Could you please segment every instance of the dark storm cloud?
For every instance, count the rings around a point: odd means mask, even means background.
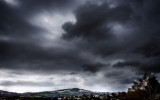
[[[86,71],[90,70],[81,66],[89,63],[89,64],[93,65],[95,63],[94,60],[89,60],[81,55],[81,52],[86,52],[82,50],[86,50],[87,53],[89,48],[92,53],[92,48],[97,48],[93,52],[97,53],[101,52],[106,55],[114,53],[119,45],[111,43],[114,38],[113,34],[111,34],[110,29],[106,27],[106,23],[114,21],[119,22],[126,22],[130,17],[131,9],[128,5],[120,6],[116,8],[110,9],[108,5],[104,4],[100,5],[88,3],[80,7],[75,11],[75,15],[77,19],[76,23],[69,32],[71,31],[71,33],[66,33],[65,35],[69,34],[73,34],[75,32],[78,36],[89,37],[93,37],[93,42],[96,45],[90,46],[90,42],[84,42],[84,44],[80,42],[76,48],[77,49],[71,48],[67,50],[60,48],[45,49],[36,44],[40,41],[42,32],[48,32],[41,28],[35,26],[31,24],[27,21],[25,16],[21,15],[26,12],[29,13],[31,7],[35,13],[37,13],[35,9],[41,10],[46,8],[51,7],[52,2],[56,5],[63,1],[50,1],[43,3],[45,1],[36,1],[32,2],[28,0],[29,1],[19,1],[19,9],[17,8],[10,7],[7,3],[1,2],[1,12],[3,12],[1,15],[1,34],[9,38],[9,41],[1,41],[0,45],[1,51],[1,68],[8,68],[15,69],[13,68],[28,69],[40,69],[38,70],[44,69],[48,70],[53,69],[69,70],[76,69],[80,69]],[[97,67],[92,68],[92,72],[95,72],[95,68],[98,72],[99,68]],[[70,26],[64,25],[63,27],[68,30]],[[97,40],[102,39],[102,41],[98,42],[94,41],[95,39]],[[32,15],[32,11],[31,13],[26,16]],[[32,37],[36,35],[36,39]],[[85,46],[85,44],[87,48],[80,47]],[[62,5],[66,4],[65,1]],[[96,10],[96,13],[92,12]],[[95,16],[92,19],[91,16]],[[108,45],[105,48],[104,45]],[[109,39],[109,41],[104,39]],[[38,5],[34,4],[37,3]],[[101,35],[98,34],[103,34]]]
[[[42,0],[33,0],[35,1],[31,0],[22,0],[24,1],[19,0],[21,7],[22,12],[23,10],[22,15],[23,13],[24,12],[32,16],[33,15],[35,15],[39,12],[47,11],[52,12],[58,12],[56,11],[60,12],[58,11],[64,12],[68,10],[68,9],[73,7],[76,3],[76,0],[44,0],[46,1]]]
[[[1,67],[5,67],[5,68],[9,67],[7,65],[3,65],[3,63],[7,64],[11,64],[11,62],[14,62],[14,64],[18,64],[16,62],[16,60],[20,58],[20,59],[24,57],[20,55],[26,54],[25,53],[25,52],[20,50],[23,48],[26,52],[30,52],[29,48],[34,45],[30,45],[33,44],[34,44],[34,39],[32,39],[33,34],[34,35],[39,35],[36,33],[42,33],[39,31],[43,31],[44,30],[40,28],[32,25],[28,22],[24,19],[26,18],[21,17],[19,13],[16,9],[13,8],[8,5],[3,1],[1,0],[0,3],[0,13],[1,11],[0,18],[0,38],[5,37],[9,39],[5,40],[0,40],[0,51]],[[22,43],[26,41],[31,41],[27,43]],[[25,48],[21,47],[24,46]],[[33,43],[30,43],[31,42]]]
[[[81,48],[85,48],[88,50],[92,50],[89,52],[94,52],[95,54],[99,54],[103,56],[114,54],[122,50],[123,49],[123,45],[119,43],[119,42],[115,36],[111,31],[111,28],[107,26],[109,25],[107,24],[116,23],[127,23],[130,19],[132,12],[132,10],[130,6],[126,4],[127,5],[121,5],[115,8],[110,8],[108,4],[106,2],[100,5],[96,4],[88,3],[82,6],[81,6],[76,10],[74,12],[76,19],[76,23],[74,24],[70,22],[65,23],[62,27],[66,32],[65,34],[64,32],[63,38],[65,39],[72,40],[70,39],[82,38],[83,43],[80,43],[79,47]]]
[[[57,9],[60,7],[65,8],[64,5],[69,3],[69,0],[68,1],[56,0],[48,0],[44,2],[44,0],[37,0],[33,1],[29,0],[25,1],[18,1],[20,5],[18,6],[20,7],[13,7],[9,5],[3,1],[0,1],[0,13],[1,11],[0,18],[0,38],[4,37],[8,39],[6,40],[2,40],[0,39],[0,63],[1,63],[0,67],[2,68],[11,69],[29,69],[29,70],[33,69],[37,70],[37,69],[41,70],[43,69],[48,70],[57,68],[58,69],[74,69],[73,66],[82,64],[82,62],[86,63],[85,62],[77,53],[79,51],[69,50],[74,54],[78,56],[71,55],[67,51],[60,48],[46,49],[43,48],[39,46],[38,42],[42,41],[42,34],[40,33],[47,33],[47,30],[41,28],[33,25],[25,18],[33,14],[33,11],[35,14],[39,13],[37,10],[41,11],[53,8],[52,10]],[[64,68],[67,66],[71,66],[71,68]]]
[[[31,9],[35,11],[36,13],[37,10],[46,9],[46,10],[50,8],[51,9],[55,8],[59,8],[62,7],[63,8],[67,6],[71,6],[72,3],[75,3],[75,0],[44,0],[46,1],[42,0],[33,0],[35,1],[29,0],[22,0],[24,1],[18,0],[20,3],[22,7],[23,8],[24,8],[29,11],[29,9]]]
[[[114,81],[115,79],[116,81],[117,82],[120,84],[128,84],[132,83],[135,77],[133,76],[129,76],[122,71],[111,71],[105,74],[105,78],[109,78]]]
[[[86,64],[82,66],[84,71],[87,71],[93,73],[97,72],[102,68],[105,66],[106,66],[108,65],[104,65],[100,63],[96,63],[98,64]]]
[[[77,69],[76,65],[77,66],[79,66],[78,69],[80,69],[81,64],[90,63],[88,62],[93,63],[89,61],[84,59],[80,54],[77,54],[78,52],[74,50],[70,51],[72,50],[67,51],[60,48],[56,48],[50,49],[45,50],[33,44],[27,45],[29,44],[13,43],[4,43],[0,45],[4,47],[1,50],[1,54],[2,52],[0,59],[1,57],[0,65],[1,63],[1,68],[10,68],[12,69],[17,68],[19,69],[38,70],[36,69],[41,70],[54,71],[54,69],[69,70],[73,70]],[[72,52],[72,56],[70,53],[67,52]],[[67,66],[69,67],[66,67]],[[74,67],[75,66],[75,69]]]
[[[1,11],[0,18],[0,36],[3,37],[11,39],[19,40],[32,41],[40,41],[42,40],[38,40],[42,34],[40,34],[44,32],[47,33],[47,30],[44,29],[34,25],[29,22],[28,19],[31,19],[31,17],[41,12],[51,10],[54,12],[57,8],[57,10],[63,9],[69,9],[69,4],[71,4],[75,2],[71,0],[45,0],[47,1],[41,0],[33,0],[35,1],[29,0],[15,0],[19,4],[14,7],[9,4],[8,5],[9,1],[1,0],[0,3],[0,13]],[[19,7],[16,7],[17,6]]]
[[[36,33],[42,31],[42,29],[38,27],[32,25],[28,22],[22,17],[21,18],[20,12],[19,12],[15,9],[11,7],[2,1],[0,1],[0,13],[1,11],[0,18],[0,23],[1,21],[0,28],[0,35],[3,36],[10,38],[10,37],[15,38],[19,37],[20,38],[24,39],[29,36],[33,34],[34,33]]]
[[[116,81],[123,84],[129,84],[133,78],[127,71],[134,68],[138,71],[148,71],[158,73],[160,72],[160,65],[159,61],[160,55],[160,27],[160,12],[159,14],[160,6],[160,0],[113,0],[111,3],[103,2],[100,4],[95,1],[93,2],[87,2],[83,5],[76,8],[73,13],[75,15],[76,21],[75,23],[69,22],[64,23],[62,27],[65,32],[64,33],[58,42],[58,46],[55,46],[53,41],[49,44],[53,43],[53,47],[48,48],[40,44],[45,41],[43,37],[46,32],[47,35],[48,31],[44,28],[31,24],[28,19],[44,11],[46,11],[50,13],[54,12],[54,14],[59,13],[63,13],[67,10],[71,10],[72,6],[76,6],[75,0],[16,0],[20,3],[14,7],[3,1],[0,1],[0,68],[11,69],[34,70],[38,70],[45,73],[51,72],[68,71],[74,76],[81,72],[83,73],[90,72],[95,75],[98,73],[104,73],[105,80],[101,79],[106,83],[107,77],[113,82]],[[3,85],[20,84],[24,83],[34,85],[34,84],[26,82],[4,82],[0,84]],[[120,68],[124,70],[125,74],[121,71],[119,72]],[[91,81],[90,83],[88,82],[87,84],[96,83]],[[66,42],[62,45],[61,42]],[[111,70],[118,70],[114,72]],[[108,65],[106,63],[112,63]],[[100,83],[102,82],[98,80]]]
[[[140,67],[141,70],[143,71],[150,72],[159,73],[160,71],[160,67],[159,69],[160,63],[159,61],[160,57],[160,56],[156,57],[152,57],[148,58],[145,60],[144,59],[144,63],[143,61]]]
[[[113,65],[113,67],[129,67],[127,66],[134,67],[138,67],[140,64],[140,62],[136,61],[126,61],[124,62],[119,62]]]
[[[160,54],[159,50],[160,52],[159,44],[155,42],[150,41],[152,42],[148,43],[146,43],[146,44],[136,49],[135,52],[138,52],[144,54],[145,56],[146,57],[159,56]]]
[[[139,46],[137,42],[137,47],[135,47],[134,53],[138,53],[144,56],[145,57],[141,59],[141,63],[140,70],[150,72],[160,72],[160,70],[158,66],[160,66],[159,60],[160,54],[160,33],[159,35],[160,29],[158,28],[160,25],[160,14],[158,13],[160,9],[159,5],[160,3],[160,1],[156,0],[155,1],[149,0],[141,0],[139,1],[134,1],[130,2],[135,12],[134,15],[136,16],[134,24],[136,24],[138,27],[136,37],[138,38],[133,41],[143,41],[138,43],[140,44]]]
[[[160,48],[160,37],[159,32],[160,32],[159,28],[158,28],[160,24],[160,15],[158,12],[160,8],[158,5],[160,4],[160,1],[156,0],[157,1],[149,0],[121,0],[123,1],[114,0],[112,4],[116,3],[115,7],[111,8],[106,4],[99,5],[95,4],[88,4],[84,5],[75,11],[75,14],[77,21],[75,24],[69,23],[64,24],[63,29],[67,32],[63,35],[65,39],[73,39],[79,37],[85,39],[82,41],[88,41],[86,42],[87,46],[85,47],[90,47],[92,51],[96,54],[100,54],[105,57],[109,56],[108,55],[116,57],[124,60],[126,62],[119,62],[113,66],[126,67],[134,67],[142,71],[147,71],[147,69],[155,69],[159,71],[159,68],[156,66],[159,66],[159,62],[157,62],[158,58],[159,58]],[[116,35],[119,33],[117,29],[116,34],[115,36],[111,30],[113,30],[109,27],[105,27],[110,24],[110,23],[119,23],[120,25],[124,25],[129,26],[129,32],[124,35],[122,33],[121,37],[117,38]],[[147,68],[146,64],[148,60],[146,59],[152,59],[151,63]],[[139,61],[141,62],[137,62],[137,59],[141,60]],[[124,41],[119,41],[119,39],[121,39]],[[154,70],[150,70],[150,71],[155,72]],[[132,61],[128,61],[129,58]],[[127,29],[124,29],[124,33],[125,31]]]
[[[18,34],[18,36],[21,36],[23,33],[23,37],[28,34],[31,33],[29,34],[37,33],[38,30],[39,34],[43,29],[40,29],[40,28],[33,25],[28,22],[29,21],[25,19],[27,18],[31,18],[29,17],[35,15],[33,14],[38,14],[39,12],[48,11],[49,9],[54,11],[54,10],[62,8],[63,10],[67,8],[67,6],[75,2],[71,0],[44,0],[46,1],[42,0],[14,0],[17,1],[19,5],[16,5],[19,7],[13,7],[9,5],[7,1],[5,3],[5,0],[1,0],[0,3],[0,13],[1,11],[0,19],[1,25],[0,23],[1,34],[5,34],[14,35]]]
[[[127,5],[121,6],[111,9],[109,8],[108,4],[105,3],[101,5],[93,4],[87,4],[80,7],[75,11],[75,15],[77,22],[74,24],[73,24],[69,22],[64,24],[63,27],[63,28],[67,33],[64,34],[64,38],[80,37],[87,38],[93,38],[97,39],[102,38],[108,38],[112,37],[112,35],[109,28],[106,27],[107,23],[112,22],[123,22],[127,21],[130,17],[131,12],[132,12],[131,8]]]

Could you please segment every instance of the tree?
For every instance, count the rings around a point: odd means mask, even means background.
[[[119,94],[119,100],[127,100],[127,96],[126,92],[119,92],[118,96]]]
[[[135,82],[134,80],[132,87],[128,89],[130,90],[127,90],[131,92],[132,91],[141,96],[142,98],[143,96],[143,100],[153,100],[154,96],[158,93],[159,93],[160,89],[160,85],[154,74],[148,73],[144,73],[144,75],[136,80]]]
[[[143,99],[139,94],[137,91],[130,91],[130,89],[127,93],[127,100],[143,100]]]

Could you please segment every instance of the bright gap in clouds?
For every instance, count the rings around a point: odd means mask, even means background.
[[[64,23],[69,21],[70,22],[75,23],[76,21],[75,16],[71,13],[64,14],[58,13],[51,13],[49,12],[45,11],[43,12],[38,14],[31,19],[33,20],[30,20],[31,23],[44,29],[48,31],[48,33],[44,33],[44,37],[49,40],[58,39],[59,39],[64,32],[62,28],[62,26]]]
[[[14,92],[24,93],[25,92],[35,92],[48,91],[52,91],[60,89],[75,88],[79,88],[93,91],[102,92],[106,92],[104,91],[110,92],[117,91],[116,88],[113,91],[113,87],[117,86],[117,84],[114,84],[110,77],[108,77],[108,80],[105,80],[105,76],[104,78],[103,73],[104,72],[98,73],[95,75],[88,75],[87,73],[83,73],[72,75],[74,74],[67,74],[66,72],[59,74],[55,74],[57,73],[46,75],[48,74],[41,74],[29,72],[23,71],[2,70],[1,70],[0,73],[1,76],[0,81],[0,90],[4,90]],[[121,91],[121,89],[122,85],[119,85],[118,90]],[[99,83],[99,85],[96,84]],[[109,84],[112,83],[113,83],[113,84]],[[127,86],[129,85],[124,85]],[[123,92],[123,89],[122,90]]]
[[[68,74],[64,76],[64,75],[55,74],[45,75],[47,74],[42,74],[42,75],[37,73],[37,74],[30,72],[22,71],[21,70],[19,74],[19,71],[5,70],[1,70],[0,73],[1,76],[0,81],[0,90],[4,90],[13,92],[17,92],[21,93],[26,92],[36,92],[47,91],[51,91],[61,89],[79,87],[79,88],[83,88],[83,81],[82,77],[78,76],[75,76]]]

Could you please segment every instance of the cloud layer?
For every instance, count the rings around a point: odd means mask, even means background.
[[[136,77],[136,73],[151,72],[158,74],[160,73],[160,61],[159,63],[160,55],[160,28],[159,30],[160,20],[159,8],[160,1],[156,0],[102,0],[98,1],[84,0],[80,1],[76,0],[23,0],[24,1],[16,0],[1,0],[0,4],[0,68],[2,71],[6,71],[6,75],[3,73],[0,82],[1,90],[8,86],[13,86],[17,87],[23,84],[31,87],[36,85],[44,88],[38,91],[42,90],[46,87],[57,87],[57,89],[62,88],[68,88],[52,84],[62,77],[61,75],[68,75],[62,82],[56,83],[64,85],[63,82],[69,80],[74,87],[79,87],[93,90],[108,91],[119,91],[126,90],[128,87]],[[37,83],[32,80],[23,80],[23,77],[16,81],[17,73],[24,71],[32,76],[36,73],[38,77],[43,76],[52,75],[57,78],[54,81],[50,80],[44,80],[43,82]],[[10,76],[8,71],[14,71],[13,76]],[[19,75],[24,75],[24,73],[20,73]]]

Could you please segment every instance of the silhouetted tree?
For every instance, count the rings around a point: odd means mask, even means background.
[[[141,96],[142,98],[143,96],[143,100],[152,100],[157,93],[159,93],[160,89],[160,85],[154,74],[149,73],[145,73],[141,78],[138,78],[135,82],[134,80],[133,84],[131,88],[130,87],[128,91],[132,91]]]

